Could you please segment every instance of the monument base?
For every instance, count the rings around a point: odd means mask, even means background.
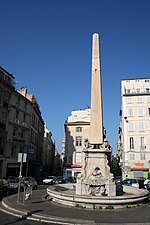
[[[106,153],[106,149],[100,148],[102,149],[95,149],[89,148],[85,150],[84,149],[85,156],[84,165],[81,171],[81,175],[80,173],[77,178],[76,190],[76,194],[79,195],[103,196],[116,196],[116,186],[114,181],[113,180],[113,174],[110,173],[110,168],[108,164],[108,161]]]

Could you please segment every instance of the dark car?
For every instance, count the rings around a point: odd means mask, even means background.
[[[69,176],[71,177],[67,177],[67,182],[70,183],[76,183],[76,177]]]
[[[57,178],[56,176],[56,180],[55,183],[58,184],[66,183],[67,182],[66,178],[65,178],[62,176],[58,176]]]
[[[25,185],[29,185],[32,186],[32,190],[36,190],[37,188],[37,182],[34,178],[30,177],[21,177],[20,180],[20,191],[24,191],[24,189]],[[17,177],[13,177],[15,178],[9,179],[9,189],[10,193],[14,193],[18,192],[19,182],[19,178]]]

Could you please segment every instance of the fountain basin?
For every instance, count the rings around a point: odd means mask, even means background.
[[[95,196],[79,195],[75,194],[75,185],[70,184],[70,185],[65,184],[67,185],[60,186],[62,185],[50,186],[47,189],[47,193],[50,197],[52,201],[57,202],[57,203],[69,206],[88,208],[93,209],[97,208],[101,208],[112,205],[115,208],[122,208],[126,206],[126,205],[130,205],[142,203],[149,199],[149,193],[147,190],[143,189],[139,189],[135,187],[125,186],[123,188],[124,194],[121,196]]]

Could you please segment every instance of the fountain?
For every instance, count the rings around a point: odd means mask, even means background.
[[[108,141],[103,137],[105,137],[103,129],[103,120],[102,99],[101,76],[100,65],[99,36],[96,32],[94,35],[93,33],[92,56],[92,74],[91,97],[91,107],[90,130],[90,139],[86,142],[85,147],[83,150],[84,154],[84,164],[81,171],[81,174],[78,175],[76,185],[68,184],[62,186],[64,187],[56,186],[50,187],[46,190],[48,194],[52,200],[62,204],[73,206],[77,206],[89,208],[99,208],[107,205],[120,206],[126,204],[136,204],[145,201],[148,197],[148,192],[143,189],[139,189],[132,187],[124,187],[124,194],[119,196],[117,195],[116,186],[113,175],[110,171],[109,162],[109,157],[111,153],[111,149]]]

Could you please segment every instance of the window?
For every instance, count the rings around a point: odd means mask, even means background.
[[[82,137],[81,136],[77,136],[76,139],[76,146],[82,146]]]
[[[144,112],[143,108],[138,108],[138,116],[144,116]]]
[[[81,153],[76,153],[76,163],[78,163],[82,162],[82,157]]]
[[[3,101],[8,103],[9,102],[9,98],[10,96],[9,92],[5,90],[3,98]]]
[[[144,123],[140,121],[139,124],[139,131],[144,131]]]
[[[150,96],[147,97],[147,102],[150,103]]]
[[[128,116],[133,116],[133,109],[132,108],[128,108]]]
[[[82,132],[82,127],[76,127],[76,132]]]
[[[146,156],[145,153],[140,153],[140,160],[146,160]]]
[[[135,160],[135,154],[134,153],[130,153],[130,160]]]
[[[140,96],[137,97],[137,102],[140,103],[144,102],[143,101],[142,97]]]
[[[16,146],[12,146],[11,155],[13,158],[16,154]]]
[[[128,124],[128,131],[133,131],[133,122],[130,121]]]
[[[129,138],[130,146],[130,150],[134,150],[134,138],[132,137]]]
[[[144,137],[140,137],[140,149],[141,151],[145,150],[145,143],[144,145],[145,140],[144,142]]]
[[[140,89],[138,89],[140,88],[136,89],[136,93],[140,93]]]
[[[130,89],[126,89],[126,94],[130,94]]]
[[[145,79],[145,82],[149,82],[149,79]]]
[[[148,114],[150,117],[150,108],[148,108]]]
[[[150,88],[146,88],[146,93],[150,93]]]
[[[16,128],[14,126],[13,131],[13,135],[15,138],[16,134]]]
[[[23,129],[21,132],[21,138],[24,138],[25,136],[25,131]]]
[[[129,104],[133,103],[133,100],[131,96],[129,99],[128,97],[128,102]]]
[[[19,111],[16,111],[16,119],[20,118],[19,117]]]

